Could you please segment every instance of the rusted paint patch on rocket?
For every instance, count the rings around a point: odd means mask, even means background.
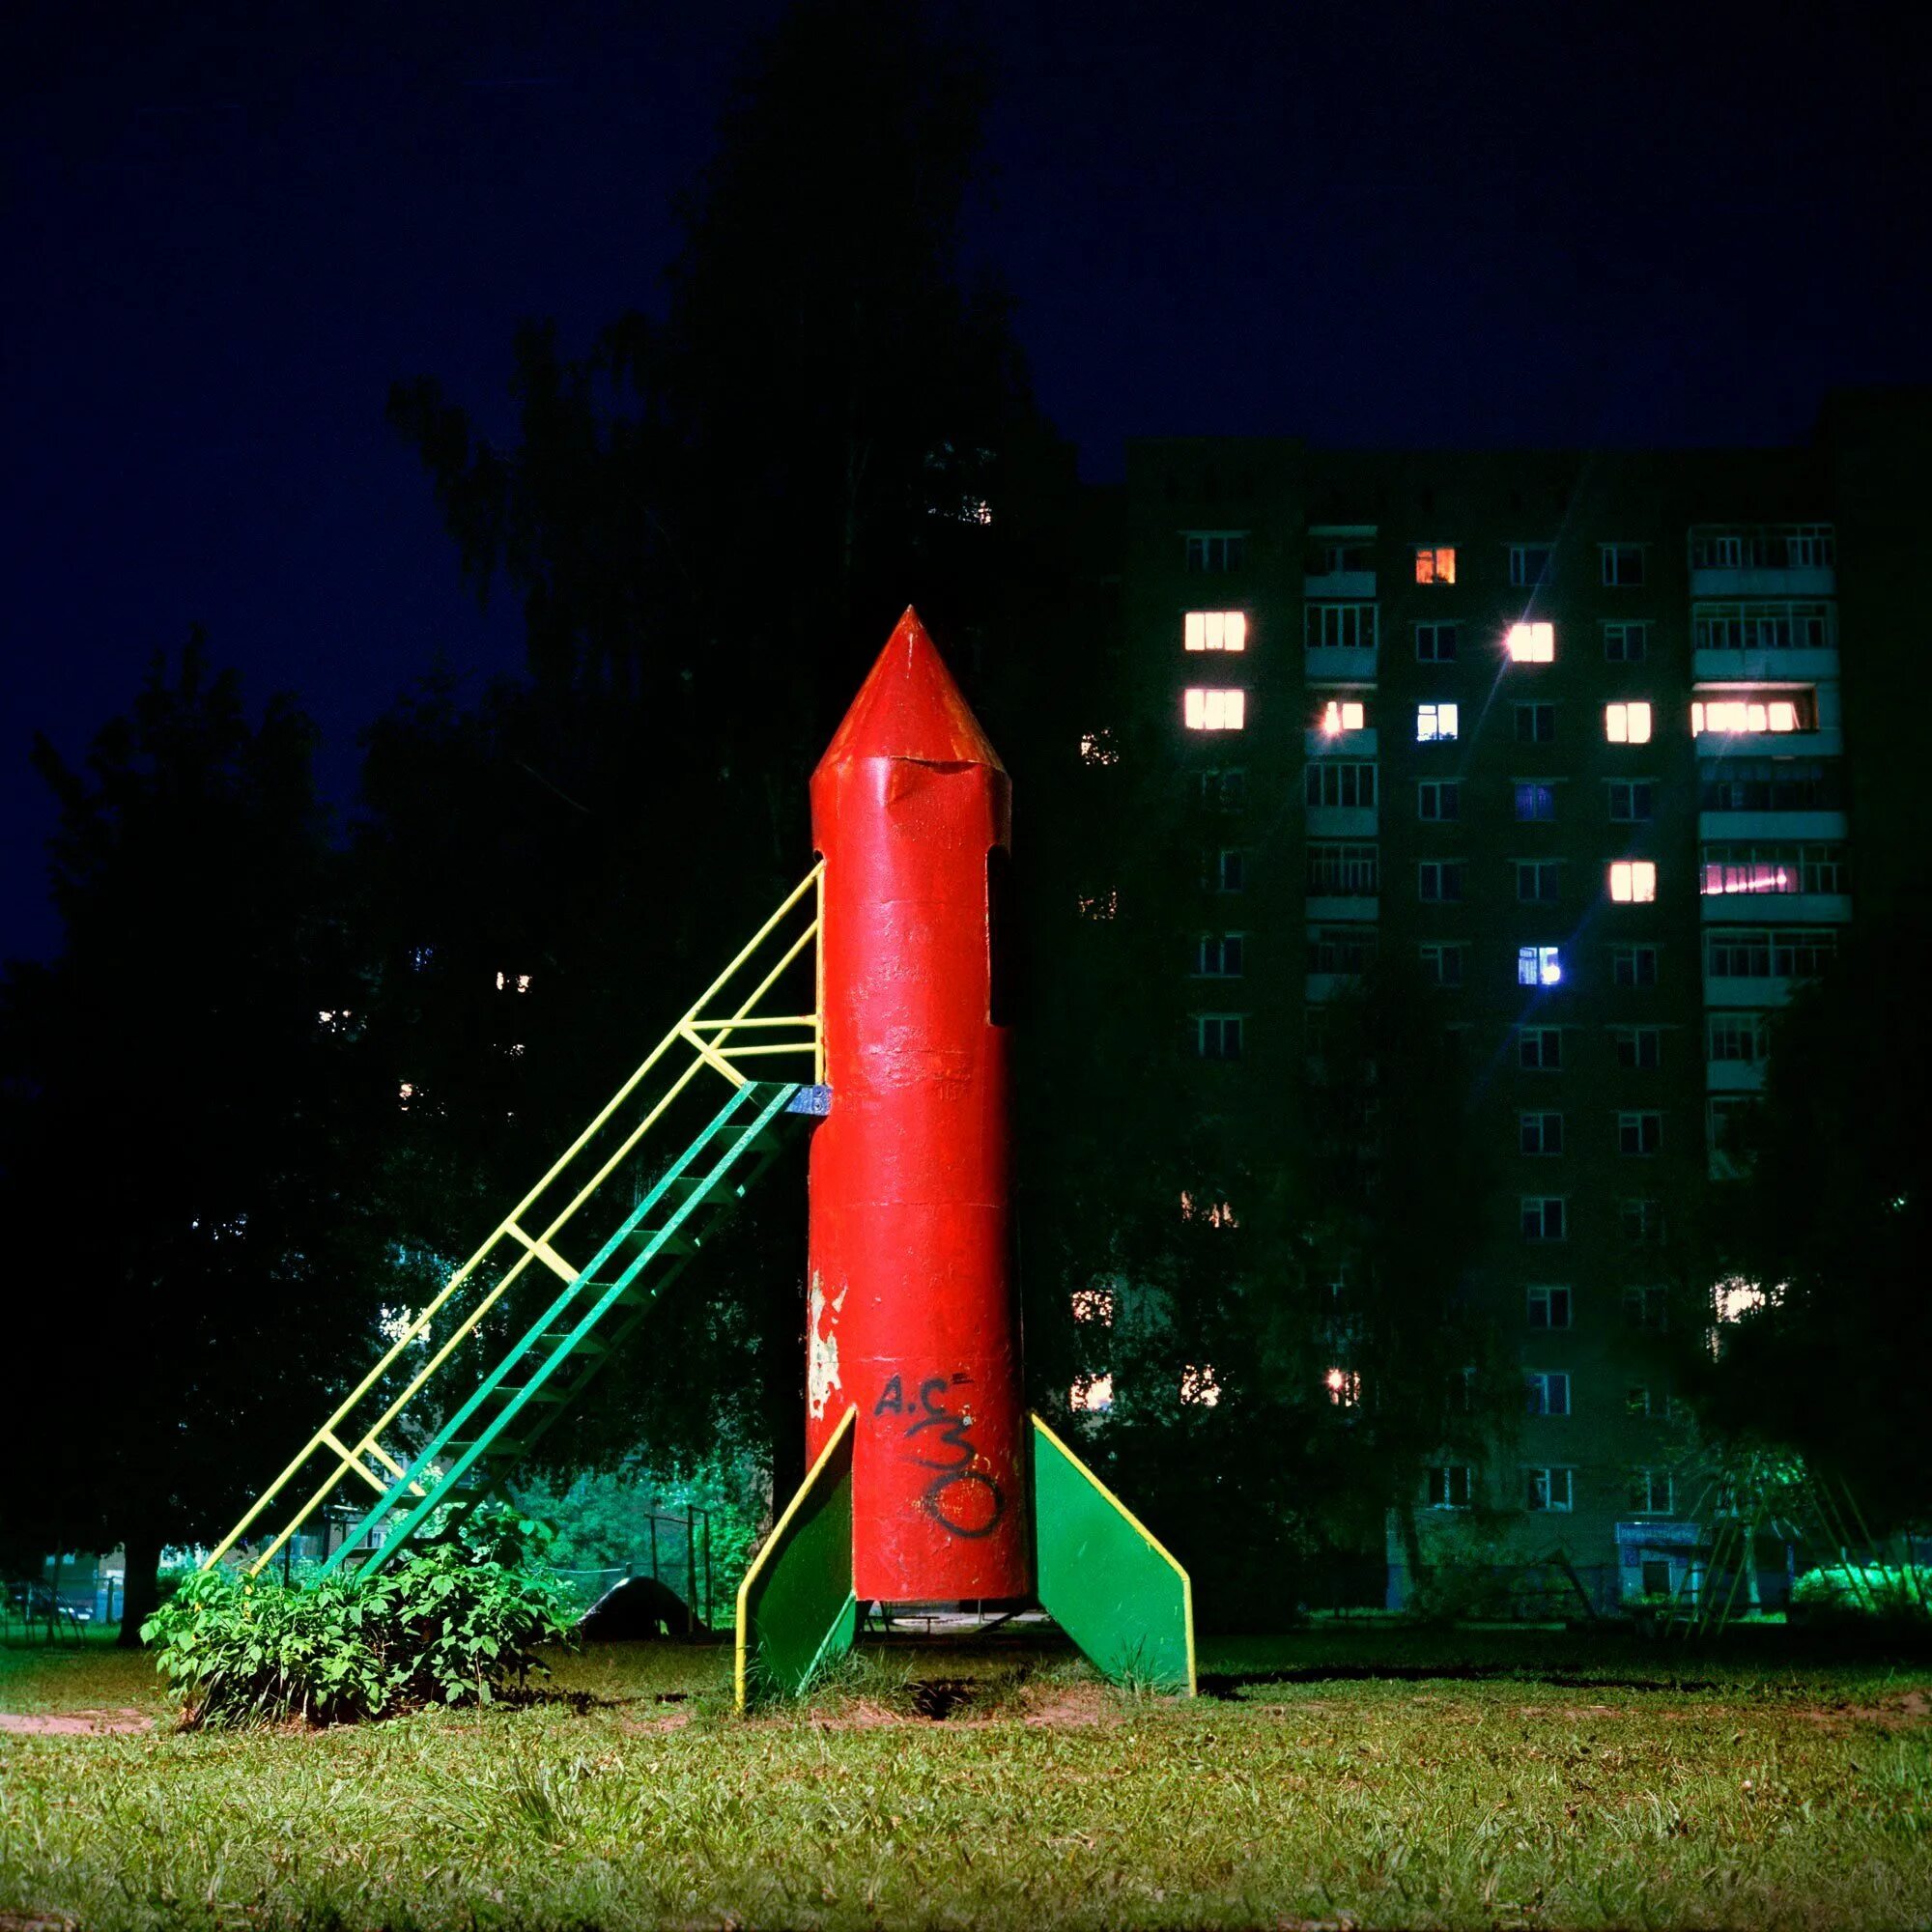
[[[824,1419],[834,1392],[841,1386],[837,1321],[850,1286],[842,1287],[835,1298],[827,1298],[819,1273],[814,1271],[810,1290],[808,1378],[809,1409],[812,1421]]]

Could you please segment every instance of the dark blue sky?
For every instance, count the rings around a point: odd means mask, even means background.
[[[0,29],[0,562],[8,591],[0,686],[0,952],[50,949],[40,846],[51,818],[25,753],[37,725],[71,754],[132,693],[148,657],[200,622],[257,695],[293,687],[322,723],[331,795],[352,792],[355,730],[438,655],[486,673],[517,664],[515,624],[467,594],[416,464],[382,424],[388,382],[424,371],[500,422],[510,331],[522,316],[554,315],[572,345],[626,306],[650,303],[677,239],[670,203],[703,162],[720,99],[746,37],[777,16],[781,0],[711,0],[703,9],[581,0],[472,5],[207,6],[150,11],[29,4]],[[1117,475],[1127,435],[1249,431],[1345,443],[1763,442],[1800,439],[1831,385],[1928,376],[1922,292],[1932,145],[1916,97],[1928,48],[1866,7],[1305,8],[984,0],[969,15],[990,43],[1000,85],[968,246],[1008,278],[1041,401],[1096,478]]]

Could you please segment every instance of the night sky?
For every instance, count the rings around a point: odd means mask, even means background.
[[[508,340],[520,317],[553,315],[571,348],[627,306],[651,305],[678,237],[670,206],[707,156],[714,116],[746,38],[779,15],[781,0],[709,0],[702,5],[478,4],[14,9],[0,35],[0,434],[7,627],[0,701],[0,952],[50,951],[41,845],[52,815],[25,755],[36,726],[71,754],[132,695],[149,656],[204,624],[216,660],[242,666],[253,696],[294,688],[323,725],[329,794],[351,801],[357,728],[436,659],[487,675],[519,663],[513,615],[468,593],[418,466],[382,422],[389,381],[425,371],[505,432]],[[1763,443],[1803,438],[1828,387],[1929,376],[1922,289],[1932,142],[1918,98],[1929,46],[1868,7],[1301,8],[984,1],[966,14],[991,46],[999,85],[968,254],[1005,275],[1040,400],[1094,478],[1117,477],[1131,434],[1296,433],[1325,443]]]

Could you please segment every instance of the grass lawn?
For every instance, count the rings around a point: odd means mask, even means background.
[[[1337,1628],[1203,1647],[1204,1696],[1191,1704],[1114,1693],[1064,1652],[874,1647],[806,1709],[741,1721],[728,1711],[728,1651],[669,1644],[610,1645],[559,1662],[543,1702],[310,1732],[179,1735],[145,1660],[99,1649],[0,1649],[0,1932],[42,1921],[98,1927],[318,1922],[348,1926],[953,1925],[1932,1925],[1932,1662],[1824,1662],[1782,1631],[1745,1632],[1702,1653],[1628,1637]],[[153,1729],[95,1734],[46,1727],[78,1712]]]

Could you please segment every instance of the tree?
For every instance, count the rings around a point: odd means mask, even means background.
[[[956,226],[977,146],[982,84],[971,57],[934,35],[920,10],[878,0],[802,0],[756,51],[721,121],[718,154],[692,201],[662,313],[623,316],[572,358],[547,325],[526,325],[514,344],[517,443],[493,448],[431,378],[397,385],[390,419],[420,453],[478,589],[504,583],[523,600],[529,679],[458,706],[449,694],[404,708],[371,738],[364,855],[373,862],[388,957],[431,946],[444,966],[411,982],[408,1052],[437,1069],[455,1116],[475,1027],[466,1008],[509,949],[540,965],[547,1031],[531,1034],[512,1138],[535,1155],[602,1097],[623,1057],[654,1037],[810,865],[807,776],[902,606],[918,601],[968,678],[998,697],[1023,684],[1034,634],[1050,634],[1065,566],[1057,525],[1074,479],[1033,409],[997,294],[965,288],[956,263]],[[728,1280],[706,1271],[714,1302],[664,1312],[699,1366],[672,1389],[615,1373],[592,1422],[556,1431],[553,1458],[616,1451],[624,1428],[667,1456],[752,1377],[782,1490],[803,1470],[803,1239],[766,1187]],[[1031,741],[1016,728],[1001,741],[1023,763]],[[1035,710],[1010,702],[995,735]]]
[[[1899,1418],[1918,1412],[1924,1362],[1932,1357],[1932,1302],[1923,1288],[1929,1235],[1921,1098],[1932,1079],[1932,1029],[1906,963],[1922,956],[1932,932],[1922,915],[1903,914],[1888,924],[1853,925],[1830,969],[1774,1020],[1763,1104],[1747,1124],[1746,1177],[1720,1191],[1725,1273],[1719,1286],[1722,1355],[1702,1380],[1702,1418],[1712,1432],[1796,1445],[1818,1472],[1850,1489],[1875,1530],[1892,1529],[1932,1519],[1932,1490],[1922,1458],[1900,1452]]]
[[[237,677],[210,670],[197,636],[172,673],[159,660],[128,715],[105,725],[78,772],[39,742],[35,759],[61,802],[49,858],[65,945],[52,965],[11,964],[0,996],[4,1186],[27,1292],[17,1297],[16,1360],[31,1367],[9,1390],[15,1439],[33,1450],[9,1510],[47,1544],[128,1548],[126,1641],[135,1640],[163,1546],[218,1535],[289,1454],[291,1416],[316,1414],[346,1363],[366,1356],[389,1254],[379,1201],[362,1186],[373,1097],[346,1042],[359,996],[332,896],[332,862],[310,783],[311,725],[288,699],[271,699],[259,724],[247,718]]]

